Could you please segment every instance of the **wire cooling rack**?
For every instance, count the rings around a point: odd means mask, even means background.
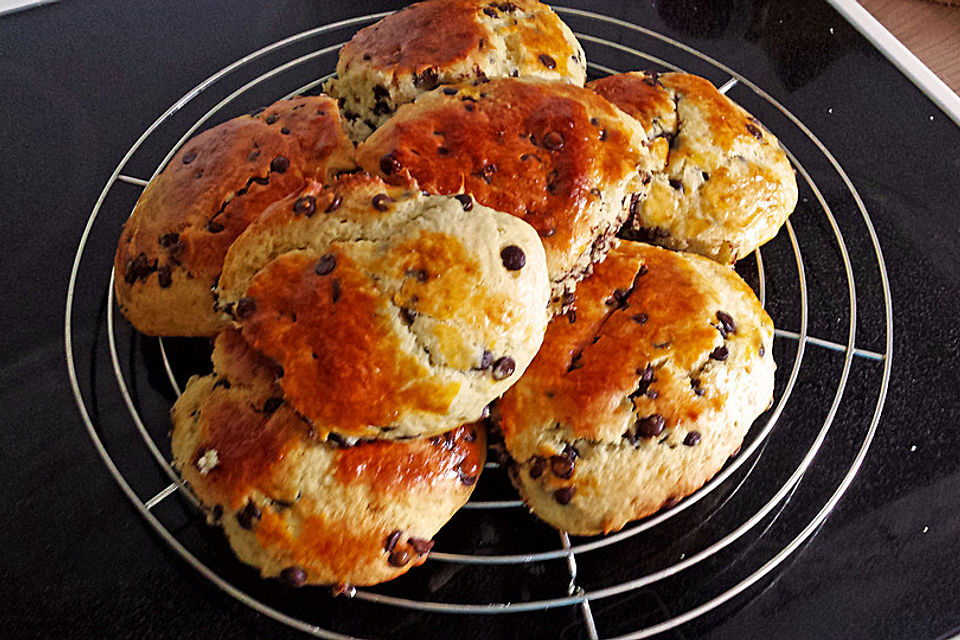
[[[271,44],[216,72],[182,97],[149,126],[119,162],[91,212],[76,253],[66,298],[65,341],[67,363],[74,396],[94,446],[121,489],[157,534],[203,576],[246,605],[289,626],[321,638],[352,638],[409,633],[424,637],[472,636],[506,635],[503,629],[556,629],[543,635],[577,638],[645,638],[694,622],[762,581],[770,583],[792,555],[813,536],[849,486],[868,452],[883,408],[892,366],[892,303],[881,249],[869,216],[856,189],[833,155],[797,117],[747,78],[685,44],[623,20],[578,9],[555,8],[575,29],[587,52],[592,77],[636,69],[685,70],[704,75],[758,116],[783,140],[801,187],[801,204],[777,238],[736,267],[757,292],[778,326],[774,351],[779,367],[773,408],[754,423],[739,455],[702,489],[670,508],[605,537],[575,538],[554,531],[527,513],[496,463],[489,462],[472,500],[439,535],[428,563],[393,582],[332,597],[320,587],[291,591],[258,576],[233,558],[220,531],[205,526],[196,499],[170,466],[167,410],[188,376],[208,366],[209,345],[200,340],[161,340],[138,335],[119,315],[113,299],[112,252],[123,222],[142,188],[198,130],[284,96],[315,92],[330,75],[343,39],[387,14],[366,15],[318,27]],[[596,34],[619,33],[617,43]]]

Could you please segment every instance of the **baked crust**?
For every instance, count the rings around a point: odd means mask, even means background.
[[[325,90],[340,101],[352,138],[362,140],[389,118],[400,105],[411,102],[420,94],[440,85],[505,77],[532,77],[584,85],[586,64],[584,53],[572,32],[548,6],[532,0],[499,3],[486,0],[427,0],[407,7],[360,31],[340,51],[336,77],[327,83]]]
[[[551,320],[541,349],[523,377],[498,402],[506,445],[518,466],[517,480],[523,497],[538,516],[557,527],[581,535],[612,531],[692,492],[713,476],[739,447],[753,420],[768,407],[772,396],[775,366],[772,358],[773,324],[751,290],[732,270],[700,256],[677,253],[628,240],[615,249],[578,288],[572,310]]]
[[[251,348],[236,330],[227,330],[216,339],[214,354],[215,371],[212,375],[192,378],[172,410],[174,464],[225,533],[239,559],[258,568],[264,577],[278,577],[289,584],[369,585],[392,579],[425,561],[435,533],[469,497],[484,463],[486,448],[485,426],[481,423],[464,425],[433,439],[359,442],[350,447],[321,441],[283,399],[272,362]]]
[[[795,207],[798,197],[795,174],[777,138],[763,127],[759,121],[720,92],[706,79],[683,73],[652,74],[633,72],[606,77],[586,85],[608,99],[640,122],[649,136],[661,136],[671,141],[666,170],[654,176],[648,199],[640,203],[625,230],[625,237],[648,241],[674,249],[695,252],[726,264],[732,264],[774,237]]]
[[[518,379],[538,349],[546,326],[549,290],[543,248],[531,226],[465,198],[433,196],[386,185],[372,175],[349,175],[323,190],[317,184],[267,210],[236,242],[228,254],[220,284],[220,299],[230,307],[244,335],[254,346],[279,363],[285,373],[280,383],[289,402],[308,419],[322,437],[331,432],[344,436],[397,438],[438,434],[480,417],[485,407]],[[508,261],[510,251],[522,256],[522,264]],[[300,212],[308,201],[311,213]]]
[[[469,193],[484,205],[522,218],[536,229],[544,244],[554,298],[559,302],[607,251],[619,226],[647,195],[652,172],[662,169],[668,143],[661,139],[650,144],[638,123],[592,91],[561,83],[525,80],[503,79],[476,85],[459,85],[436,90],[407,105],[357,149],[360,166],[394,184],[413,184],[429,192],[445,194]]]
[[[277,102],[256,115],[240,116],[207,130],[185,143],[164,170],[147,185],[122,233],[115,257],[115,292],[122,311],[138,330],[149,335],[212,336],[229,324],[229,318],[216,311],[212,288],[220,274],[224,257],[231,243],[268,204],[302,188],[308,179],[326,182],[339,172],[354,168],[354,148],[343,132],[337,105],[329,96],[299,97]]]

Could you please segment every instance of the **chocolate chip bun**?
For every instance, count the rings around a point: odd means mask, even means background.
[[[216,310],[212,288],[221,272],[223,259],[231,243],[266,205],[302,188],[308,179],[328,182],[337,172],[353,168],[353,146],[343,133],[337,103],[327,96],[299,97],[278,102],[258,114],[234,118],[200,134],[183,145],[164,170],[145,189],[124,228],[115,257],[115,291],[122,312],[139,331],[150,335],[212,336],[229,323],[229,318]]]
[[[738,449],[753,420],[768,407],[772,397],[775,365],[772,358],[773,324],[750,288],[730,269],[698,255],[677,253],[628,240],[615,249],[578,288],[572,310],[550,322],[542,348],[520,381],[498,403],[505,443],[517,465],[515,478],[524,500],[539,517],[554,526],[581,536],[611,531],[673,503],[702,486]]]
[[[339,99],[351,135],[356,142],[362,140],[389,118],[399,106],[413,101],[419,94],[444,84],[504,77],[533,77],[584,85],[586,64],[584,53],[572,32],[548,6],[532,0],[500,3],[483,0],[429,0],[411,5],[358,32],[341,50],[337,66],[337,77],[327,83],[325,91]]]
[[[692,75],[679,73],[651,74],[632,72],[599,79],[586,85],[637,119],[649,135],[670,139],[670,150],[665,171],[655,174],[649,197],[638,206],[625,231],[627,237],[646,240],[675,249],[695,252],[730,265],[774,237],[796,205],[798,196],[795,174],[777,139],[752,116],[718,91],[708,80]]]
[[[305,584],[370,585],[396,577],[426,560],[435,533],[467,500],[483,467],[486,448],[483,424],[465,425],[432,439],[362,442],[350,447],[321,442],[283,399],[273,363],[251,349],[238,332],[229,329],[216,338],[213,375],[192,378],[172,410],[175,465],[216,522],[222,526],[235,553],[244,562],[258,568],[264,577],[277,577],[293,587]]]
[[[470,193],[483,205],[520,217],[536,229],[544,243],[554,299],[560,301],[605,253],[622,223],[647,195],[652,172],[663,168],[668,143],[661,138],[650,144],[640,124],[590,90],[562,83],[525,80],[503,79],[477,85],[448,86],[423,95],[414,104],[401,107],[392,119],[358,147],[357,163],[396,185],[412,181],[420,188],[438,194]]]
[[[308,419],[321,436],[402,438],[437,434],[479,418],[485,406],[517,380],[536,353],[546,327],[549,290],[543,248],[534,230],[521,220],[477,204],[468,197],[431,196],[386,185],[373,176],[349,175],[324,190],[317,185],[278,203],[247,229],[228,253],[220,286],[221,301],[229,305],[246,339],[283,367],[281,386],[289,403]]]

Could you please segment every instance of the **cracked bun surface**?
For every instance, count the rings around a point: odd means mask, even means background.
[[[251,348],[237,331],[228,329],[216,338],[213,375],[192,378],[172,410],[174,464],[207,509],[210,519],[222,526],[235,553],[244,562],[258,568],[264,577],[275,577],[292,587],[307,584],[368,585],[391,579],[422,563],[433,545],[432,536],[469,498],[485,460],[486,438],[483,424],[466,424],[435,438],[363,442],[347,447],[320,441],[283,398],[274,364]]]
[[[520,492],[534,513],[555,527],[580,535],[610,532],[673,503],[704,485],[739,448],[751,424],[771,403],[775,366],[772,356],[773,324],[750,288],[733,270],[698,255],[678,253],[628,240],[615,249],[578,288],[571,311],[550,321],[542,348],[522,378],[504,396],[499,404],[504,441],[517,466],[515,477]]]
[[[725,264],[732,264],[774,237],[797,204],[798,194],[795,174],[776,137],[764,128],[760,122],[720,92],[706,79],[683,73],[651,74],[633,72],[605,77],[586,85],[638,120],[651,137],[661,136],[670,140],[669,156],[664,172],[655,174],[648,198],[640,203],[625,230],[626,237],[648,241],[674,249],[695,252]]]
[[[420,94],[440,85],[505,77],[532,77],[584,86],[586,62],[582,48],[571,31],[548,6],[532,0],[499,3],[486,0],[428,0],[411,5],[358,32],[341,50],[337,66],[337,77],[327,83],[325,91],[339,99],[352,138],[360,142],[390,117],[400,105],[411,102]]]
[[[663,168],[668,143],[662,138],[649,144],[641,125],[592,91],[567,84],[507,78],[481,84],[444,87],[419,97],[415,103],[401,107],[394,117],[358,147],[357,163],[393,184],[413,184],[428,192],[446,194],[468,193],[486,206],[517,216],[535,227],[544,244],[554,299],[559,302],[608,250],[617,230],[648,193],[652,172]]]
[[[280,365],[284,373],[279,382],[287,401],[309,421],[320,436],[400,438],[438,434],[480,417],[485,407],[519,378],[539,348],[546,327],[549,290],[543,248],[534,230],[520,219],[481,206],[468,197],[426,196],[418,192],[390,186],[367,174],[347,175],[325,190],[316,185],[273,206],[248,228],[229,251],[220,283],[220,299],[230,308],[246,340]]]
[[[146,186],[122,233],[115,257],[115,292],[123,314],[141,333],[171,336],[212,336],[229,324],[229,318],[215,309],[214,287],[229,245],[267,205],[303,187],[308,179],[327,182],[338,172],[354,168],[354,148],[343,132],[336,102],[325,96],[281,100],[257,114],[237,117],[210,129],[187,141],[161,173]]]

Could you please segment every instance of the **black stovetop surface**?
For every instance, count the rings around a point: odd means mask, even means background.
[[[101,190],[127,149],[166,108],[205,78],[253,50],[318,25],[400,6],[392,1],[193,2],[65,2],[0,17],[0,161],[3,306],[0,340],[0,475],[6,507],[0,538],[0,627],[5,638],[155,638],[300,637],[300,633],[251,610],[206,580],[173,551],[132,507],[97,454],[75,403],[64,355],[64,309],[75,251]],[[960,630],[960,437],[957,419],[960,334],[960,130],[826,4],[740,0],[722,2],[609,0],[591,8],[672,36],[736,69],[781,102],[831,150],[860,193],[882,247],[893,301],[893,359],[886,404],[864,463],[833,512],[785,561],[729,601],[657,637],[936,639]],[[856,278],[857,352],[843,386],[844,353],[809,343],[790,400],[765,446],[711,498],[624,546],[581,555],[578,583],[588,591],[635,578],[719,540],[758,510],[798,466],[825,423],[831,428],[797,487],[741,540],[678,576],[590,602],[601,637],[617,636],[675,616],[740,584],[799,536],[836,491],[867,438],[883,380],[886,328],[878,259],[855,201],[823,155],[790,121],[740,84],[729,94],[759,115],[803,161],[836,217]],[[337,632],[392,637],[588,637],[579,607],[479,616],[428,614],[337,598],[309,588],[293,594],[262,583],[230,557],[218,532],[206,529],[178,496],[157,509],[175,537],[228,579],[269,604]],[[77,280],[72,331],[78,385],[99,435],[130,484],[144,500],[168,483],[151,461],[115,388],[104,323],[112,243],[139,190],[118,182],[93,228]],[[850,299],[838,244],[813,191],[805,185],[794,223],[806,270],[810,336],[845,344],[850,330]],[[531,568],[426,567],[377,592],[408,597],[425,590],[452,601],[557,598],[567,565],[556,561]],[[119,361],[131,381],[133,397],[162,443],[170,395],[156,369],[157,347],[118,320]],[[764,249],[769,307],[780,328],[799,331],[798,273],[788,236],[784,233]],[[182,122],[150,139],[123,172],[146,178],[183,130],[214,102],[184,109]],[[484,514],[459,516],[442,542],[455,549],[483,548],[492,523]],[[521,532],[509,544],[556,546],[556,534],[515,509],[497,525]],[[777,341],[780,394],[796,359],[797,341],[783,335]],[[637,46],[637,34],[608,22],[592,33]],[[719,83],[727,77],[689,55],[678,60]],[[170,341],[172,351],[190,354],[204,348],[193,341]],[[276,89],[267,86],[251,106],[274,99]],[[830,408],[840,386],[844,392],[832,423]],[[289,57],[265,61],[264,71]],[[497,494],[495,478],[484,491]]]

